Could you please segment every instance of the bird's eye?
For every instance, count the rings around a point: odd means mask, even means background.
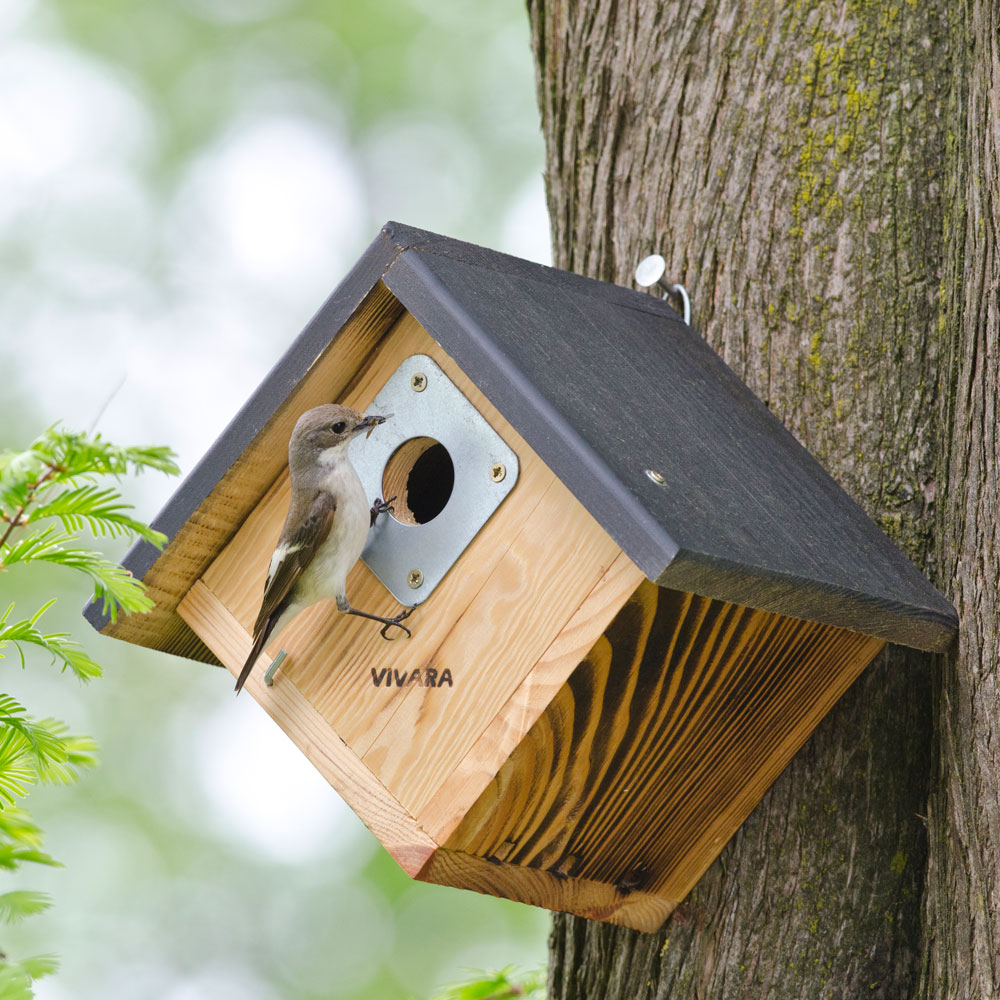
[[[339,434],[343,433],[346,427],[346,423],[343,421],[339,421],[334,423],[331,428],[334,433]]]

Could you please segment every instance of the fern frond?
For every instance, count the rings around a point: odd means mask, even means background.
[[[76,780],[80,769],[96,764],[96,746],[90,738],[68,734],[65,724],[55,719],[33,720],[26,715],[23,707],[8,695],[0,695],[0,800],[12,805],[26,794],[35,783],[66,784]]]
[[[40,754],[36,753],[33,763],[38,781],[48,784],[72,784],[78,779],[78,773],[81,769],[97,766],[97,743],[89,737],[69,734],[64,723],[54,719],[48,718],[32,723],[36,737],[39,732],[45,732],[49,738],[58,742],[58,749],[54,752],[50,752],[53,748],[52,744],[47,745],[45,753]]]
[[[155,446],[123,447],[108,442],[99,434],[92,435],[62,430],[54,425],[31,445],[31,453],[43,455],[48,466],[58,469],[57,481],[72,482],[97,475],[123,475],[129,471],[139,472],[148,468],[176,475],[180,470],[173,460],[174,454],[170,448]]]
[[[18,563],[25,563],[46,558],[46,554],[51,551],[59,551],[61,545],[70,540],[70,536],[51,526],[42,530],[19,538],[15,541],[6,543],[0,547],[0,569]]]
[[[14,606],[10,605],[0,618],[0,650],[6,642],[16,644],[21,660],[21,666],[25,666],[24,653],[19,643],[27,643],[42,648],[51,655],[53,662],[61,662],[64,671],[68,668],[80,679],[86,681],[101,675],[101,667],[85,652],[81,646],[66,633],[43,633],[35,627],[39,618],[55,601],[49,601],[32,618],[9,623],[9,618]],[[5,654],[0,651],[0,659]]]
[[[14,807],[0,811],[0,844],[5,840],[17,844],[31,848],[41,848],[44,833],[27,810]]]
[[[21,960],[17,963],[29,976],[33,981],[55,973],[59,968],[59,961],[56,955],[38,955]]]
[[[76,570],[90,577],[94,585],[94,600],[103,602],[102,610],[116,620],[120,610],[126,613],[142,613],[151,610],[155,602],[147,595],[143,586],[125,568],[94,551],[72,544],[72,536],[49,527],[11,543],[0,546],[0,569],[19,563],[45,561]]]
[[[14,483],[29,482],[38,477],[39,472],[47,467],[47,455],[33,446],[23,451],[6,451],[0,452],[0,486],[4,487]]]
[[[25,796],[35,782],[37,776],[27,753],[26,743],[20,735],[9,729],[0,736],[0,808],[4,808],[2,804],[12,805]]]
[[[5,726],[0,729],[0,800],[8,805],[14,805],[18,799],[23,798],[35,783],[37,777],[28,739],[17,728]]]
[[[59,518],[67,532],[75,533],[87,526],[95,535],[114,537],[129,535],[141,537],[162,549],[167,537],[126,513],[134,508],[129,504],[123,502],[115,489],[101,489],[94,485],[86,485],[63,492],[33,509],[27,517],[26,523],[32,523],[47,517]]]
[[[8,871],[15,871],[25,862],[41,864],[53,867],[62,867],[62,864],[45,852],[37,849],[13,844],[0,844],[0,869]]]
[[[41,849],[43,832],[26,810],[12,806],[0,810],[0,869],[11,871],[16,869],[26,862],[61,867],[60,863]]]
[[[35,996],[31,985],[35,981],[58,970],[58,959],[51,955],[38,955],[16,962],[0,961],[0,1000],[30,1000]]]

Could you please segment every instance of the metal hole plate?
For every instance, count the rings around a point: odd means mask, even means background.
[[[388,514],[378,517],[361,557],[398,602],[410,606],[424,602],[517,482],[519,467],[516,455],[431,358],[421,353],[407,358],[385,384],[365,412],[393,415],[368,438],[358,437],[350,444],[350,457],[370,501],[382,495],[382,479],[387,462],[401,444],[415,437],[432,437],[446,448],[454,467],[454,486],[445,507],[429,522],[413,525],[401,523]],[[503,478],[495,482],[497,464],[504,466]],[[427,382],[413,378],[422,374]],[[420,579],[415,588],[410,581]]]

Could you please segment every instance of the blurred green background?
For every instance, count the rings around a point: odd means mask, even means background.
[[[281,0],[2,0],[0,15],[0,448],[20,447],[51,422],[96,429],[121,444],[170,443],[187,473],[375,234],[390,218],[546,262],[550,247],[541,178],[542,157],[526,16],[520,3],[469,4],[450,0],[385,0],[377,4]],[[53,593],[60,597],[45,623],[74,631],[106,669],[106,677],[85,688],[38,660],[22,673],[15,657],[2,660],[3,685],[37,715],[55,715],[99,739],[103,764],[74,788],[34,792],[28,802],[65,870],[25,870],[7,884],[47,890],[55,909],[6,934],[0,944],[14,958],[39,950],[60,953],[63,972],[36,988],[48,1000],[270,1000],[274,998],[423,998],[468,968],[542,964],[548,915],[517,904],[410,881],[250,698],[234,699],[228,673],[99,638],[78,615],[88,593],[65,575],[12,570],[0,578],[0,599],[27,616]],[[148,476],[123,487],[143,518],[151,519],[177,483]]]

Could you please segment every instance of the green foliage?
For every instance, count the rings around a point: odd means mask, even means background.
[[[90,579],[95,598],[111,616],[149,610],[153,603],[142,586],[124,568],[76,541],[75,535],[86,527],[96,536],[140,538],[161,548],[167,538],[130,515],[116,488],[96,486],[96,479],[149,468],[169,473],[178,471],[167,448],[121,448],[97,436],[68,432],[52,426],[25,451],[0,452],[0,574],[34,563],[49,563],[73,569]],[[0,868],[13,872],[26,862],[49,865],[57,863],[41,849],[42,831],[18,804],[36,783],[69,784],[76,781],[82,769],[96,765],[96,744],[88,737],[71,734],[63,723],[52,718],[34,719],[14,697],[0,693]],[[16,617],[13,602],[0,615],[0,660],[5,646],[15,648],[22,668],[26,666],[25,648],[37,647],[83,682],[99,676],[102,668],[66,633],[41,631],[38,622],[55,601],[49,601],[28,618]],[[0,953],[0,1000],[18,1000],[33,997],[32,981],[55,970],[57,962],[50,956],[36,956],[13,963]],[[0,924],[11,924],[47,909],[50,900],[43,894],[21,889],[0,894]]]
[[[115,488],[99,488],[94,481],[101,476],[119,476],[149,468],[175,475],[178,470],[169,449],[160,447],[120,447],[104,440],[99,434],[91,436],[51,427],[24,451],[0,452],[0,524],[7,524],[0,537],[0,573],[17,563],[46,562],[74,569],[88,576],[94,585],[94,597],[115,620],[119,613],[147,612],[153,605],[139,582],[120,566],[92,550],[74,543],[73,536],[85,526],[98,536],[116,537],[126,535],[143,539],[161,548],[166,536],[132,517]],[[95,676],[93,663],[83,660],[65,635],[45,635],[33,629],[38,617],[13,624],[11,630],[21,626],[22,636],[0,634],[0,641],[29,642],[48,648],[54,659],[73,669],[79,676]],[[11,540],[15,529],[25,528],[53,518],[61,522],[61,528],[50,524]],[[9,608],[0,626],[4,626],[11,612]]]
[[[33,981],[55,972],[58,967],[58,960],[52,955],[38,955],[16,962],[4,961],[0,963],[0,1000],[29,1000],[35,995],[32,986]]]
[[[519,1000],[545,1000],[545,973],[539,970],[521,973],[511,967],[507,967],[498,971],[481,973],[475,979],[447,986],[433,1000]]]
[[[12,603],[0,617],[0,648],[9,643],[14,643],[20,658],[22,669],[25,665],[23,643],[41,647],[51,655],[54,662],[61,662],[64,669],[68,668],[80,679],[85,681],[101,675],[101,667],[66,633],[41,633],[35,626],[42,614],[55,603],[53,599],[41,607],[31,618],[13,622],[9,620],[14,608]]]

